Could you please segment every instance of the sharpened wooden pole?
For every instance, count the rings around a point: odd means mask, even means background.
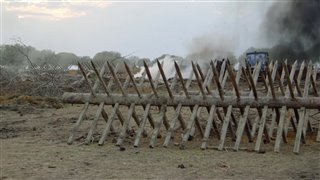
[[[123,125],[119,136],[116,144],[117,146],[121,146],[123,143],[123,142],[126,137],[127,133],[127,129],[129,128],[130,124],[130,120],[134,111],[135,105],[133,102],[130,106],[130,108],[129,108],[126,120],[125,120]]]
[[[233,149],[238,152],[239,148],[242,138],[243,132],[247,124],[249,109],[250,111],[250,106],[246,106],[243,113],[242,114],[239,121],[238,128],[236,132],[236,141]],[[254,76],[253,81],[254,81],[253,84],[254,86],[257,82],[257,80],[260,72],[261,66],[261,65],[259,62],[257,66],[256,64],[256,67],[253,73]],[[248,129],[249,127],[247,125],[247,133],[249,137],[249,142],[251,135],[249,129]],[[254,93],[253,94],[253,90],[251,91],[250,92],[249,97],[252,97]]]
[[[189,121],[188,125],[185,131],[184,135],[180,144],[180,149],[184,149],[185,147],[185,145],[187,141],[189,138],[190,133],[192,128],[194,125],[197,113],[199,106],[200,105],[195,105],[193,108],[192,114]]]
[[[207,122],[207,124],[204,135],[202,142],[201,149],[203,149],[203,150],[207,148],[207,146],[209,138],[210,133],[214,119],[215,106],[211,106],[208,119]]]
[[[176,109],[175,115],[174,116],[170,125],[170,127],[167,132],[167,134],[163,145],[164,147],[168,147],[170,141],[174,131],[174,128],[176,124],[178,117],[180,114],[182,108],[182,104],[179,104]]]
[[[163,104],[160,109],[160,116],[158,120],[155,125],[155,128],[151,136],[151,138],[149,146],[151,148],[155,147],[155,141],[158,136],[160,129],[161,125],[163,122],[167,107],[165,104]]]
[[[137,134],[135,138],[134,145],[134,147],[138,147],[138,145],[139,145],[142,133],[147,121],[148,115],[150,115],[149,113],[151,105],[152,104],[147,104],[144,110],[144,114],[143,114],[141,123],[140,124],[139,128],[137,132]]]
[[[92,140],[93,142],[93,138],[92,137],[97,126],[97,123],[99,119],[103,109],[104,105],[103,101],[99,106],[94,119],[92,123],[86,139],[85,141],[85,145],[86,144],[88,145]]]
[[[174,62],[176,70],[177,73],[180,81],[182,85],[183,90],[185,94],[188,99],[190,98],[189,94],[184,83],[182,74],[181,73],[180,69],[177,63],[175,62]]]
[[[207,77],[204,77],[204,75],[202,71],[201,70],[200,66],[197,63],[197,69],[201,78],[204,83],[203,82],[202,88],[207,90],[207,93],[211,95],[212,96],[214,96],[214,93],[209,89],[210,85],[210,81],[213,76],[211,68],[210,67],[207,73]],[[218,138],[219,140],[220,138],[220,133],[216,123],[216,120],[213,120],[212,123],[212,125],[214,129]],[[206,107],[207,112],[210,114],[210,112],[211,112],[209,107]],[[215,108],[216,111],[219,112],[219,110]],[[210,126],[211,126],[211,125],[207,125]]]
[[[144,65],[147,75],[149,82],[151,86],[153,92],[156,97],[158,97],[158,93],[157,92],[154,84],[152,78],[150,71],[148,67],[148,66],[144,60]]]
[[[95,96],[95,92],[91,84],[91,83],[88,78],[83,67],[82,67],[81,63],[78,63],[79,68],[83,75],[83,77],[84,77],[87,84],[89,88],[92,95],[93,96]]]
[[[266,124],[266,117],[268,109],[268,106],[264,106],[260,120],[260,123],[257,138],[255,146],[255,150],[256,152],[260,152],[260,151],[262,140],[263,133],[265,133],[267,139],[267,142],[270,142],[270,137],[273,135],[268,134],[265,124]],[[272,74],[271,73],[269,70],[269,68],[267,64],[266,67],[266,71],[268,79],[268,83],[267,88],[268,88],[267,97],[269,97],[271,93],[274,100],[276,98],[275,93],[273,87],[273,81],[275,77],[277,69],[277,63],[276,61],[273,67]],[[270,123],[274,123],[275,119],[272,119],[274,120]]]
[[[300,149],[301,138],[302,138],[304,134],[303,133],[303,125],[307,124],[305,121],[308,115],[307,111],[305,107],[302,107],[300,110],[298,126],[296,134],[295,142],[293,152],[297,154],[299,153]],[[309,92],[310,82],[312,74],[312,67],[309,63],[309,65],[307,69],[307,73],[305,83],[305,85],[303,97],[307,97]],[[305,135],[304,137],[306,137]]]
[[[105,128],[101,137],[98,143],[98,145],[101,145],[99,146],[103,145],[109,132],[111,127],[116,113],[119,107],[119,103],[116,103],[113,108],[111,115],[110,115],[108,120],[105,126]]]
[[[82,122],[88,109],[90,104],[87,101],[84,105],[82,110],[76,123],[72,129],[67,143],[70,145],[73,143],[75,134]],[[96,80],[94,86],[92,88],[94,93],[98,88],[99,84],[100,81]],[[105,71],[105,67],[103,66],[100,71],[100,75],[102,76],[103,75]],[[86,78],[86,76],[85,73],[83,74],[85,77],[83,78]],[[82,73],[85,71],[81,70]],[[93,95],[92,93],[91,96]],[[79,62],[78,64],[80,64]]]
[[[221,137],[219,143],[218,150],[223,150],[226,136],[227,132],[227,128],[229,127],[230,119],[232,111],[232,107],[233,108],[230,104],[229,106],[226,113],[223,123],[221,133]]]

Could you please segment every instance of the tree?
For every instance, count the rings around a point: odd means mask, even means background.
[[[29,59],[29,52],[34,49],[30,46],[24,46],[20,44],[16,44],[14,45],[2,45],[1,48],[1,59],[0,64],[3,65],[10,66],[11,68],[18,69],[23,67],[28,63],[33,66],[33,62],[32,64],[30,57]]]
[[[103,62],[108,61],[108,62],[113,64],[115,65],[116,63],[125,61],[125,57],[124,59],[119,52],[109,51],[98,52],[93,58],[93,61],[98,61]]]
[[[62,53],[58,53],[57,55],[57,59],[59,63],[62,67],[67,67],[72,64],[73,64],[78,61],[80,60],[80,58],[74,54],[73,53],[63,52]]]
[[[83,57],[79,57],[79,61],[82,62],[88,62],[92,60],[92,58],[88,56],[81,56]],[[77,64],[77,62],[73,62],[73,64]]]
[[[42,66],[46,64],[57,65],[59,64],[57,57],[54,51],[49,50],[45,50],[39,51],[36,50],[30,53],[31,54],[30,58],[31,56],[33,63],[37,64],[38,66]]]

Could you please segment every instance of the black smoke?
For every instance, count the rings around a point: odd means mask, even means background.
[[[301,0],[299,1],[290,1],[274,3],[267,12],[266,16],[261,26],[263,34],[270,43],[275,44],[270,50],[270,58],[281,60],[288,59],[289,61],[300,60],[307,60],[320,61],[320,0]]]

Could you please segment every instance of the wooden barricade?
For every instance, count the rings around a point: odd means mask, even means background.
[[[108,63],[101,65],[97,68],[95,63],[91,62],[91,68],[97,77],[94,84],[86,77],[87,68],[79,63],[80,69],[90,89],[90,93],[64,93],[63,98],[64,103],[79,104],[85,104],[72,130],[67,144],[73,144],[77,132],[88,110],[91,105],[99,105],[96,114],[90,125],[85,142],[87,144],[92,142],[93,136],[96,132],[99,119],[103,119],[105,123],[98,145],[103,145],[112,131],[116,136],[116,145],[123,146],[126,138],[130,135],[134,137],[133,146],[138,147],[142,140],[150,136],[149,147],[157,147],[156,140],[160,137],[164,137],[163,147],[168,147],[173,138],[180,141],[177,145],[182,149],[186,148],[189,141],[193,139],[200,139],[201,149],[213,147],[219,150],[225,150],[227,142],[233,146],[233,150],[238,151],[241,144],[247,145],[252,144],[255,151],[260,152],[264,144],[274,144],[274,152],[279,152],[282,144],[288,144],[293,143],[293,153],[299,153],[301,144],[308,143],[307,139],[320,141],[320,119],[313,116],[319,113],[320,108],[319,85],[317,78],[318,69],[310,64],[302,63],[299,68],[296,61],[289,69],[286,63],[279,64],[276,60],[267,65],[265,71],[261,71],[261,65],[257,64],[253,72],[245,66],[240,66],[238,72],[234,70],[228,61],[224,61],[218,70],[216,62],[211,61],[209,69],[205,74],[198,64],[191,63],[192,70],[188,79],[184,80],[178,63],[174,63],[176,73],[172,81],[167,80],[163,65],[157,60],[158,74],[153,78],[148,65],[144,63],[145,72],[142,78],[136,79],[127,64],[123,63],[127,73],[126,81],[122,83],[117,74],[120,63],[115,67]],[[153,115],[151,110],[156,107],[159,111],[157,115]],[[104,106],[112,106],[112,112],[107,112]],[[107,72],[110,77],[108,83],[103,77]],[[121,112],[120,107],[127,106],[127,112]],[[137,106],[141,106],[144,112],[137,112]],[[116,120],[120,120],[121,126],[114,126]],[[186,111],[190,112],[188,119],[183,115]],[[148,80],[149,85],[145,86],[144,79]],[[311,118],[315,123],[311,122]],[[211,142],[214,146],[210,146]]]

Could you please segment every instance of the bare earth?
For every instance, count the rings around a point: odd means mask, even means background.
[[[281,147],[281,153],[272,152],[273,145],[265,145],[266,153],[257,153],[247,149],[236,152],[230,150],[220,151],[212,149],[200,150],[201,141],[188,142],[186,150],[181,150],[172,143],[169,148],[160,147],[164,138],[158,139],[157,148],[152,149],[148,148],[148,137],[137,149],[127,142],[126,150],[122,151],[111,142],[110,136],[104,146],[98,146],[96,142],[89,145],[82,145],[83,139],[87,132],[86,128],[94,116],[96,110],[92,109],[77,135],[78,138],[72,146],[66,143],[71,128],[77,119],[82,106],[74,106],[66,105],[61,109],[42,109],[29,106],[15,109],[5,108],[0,109],[1,127],[1,170],[0,179],[118,179],[320,179],[320,143],[309,142],[301,147],[301,152],[298,156],[292,152],[293,144],[288,144]],[[180,138],[175,138],[173,142],[178,142]]]

